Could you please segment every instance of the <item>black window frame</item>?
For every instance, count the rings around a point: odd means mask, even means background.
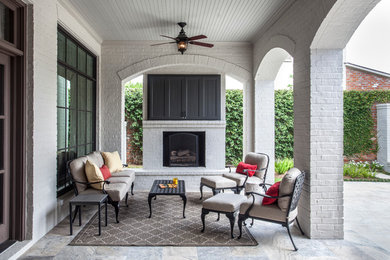
[[[57,78],[60,74],[58,69],[61,65],[65,70],[65,79],[69,71],[75,74],[75,87],[76,89],[71,92],[76,94],[75,106],[71,108],[68,99],[68,93],[70,93],[67,86],[66,87],[64,95],[65,101],[64,106],[59,106],[58,97],[57,98],[57,185],[57,198],[71,190],[72,186],[70,182],[70,178],[66,171],[66,162],[89,153],[90,152],[96,150],[96,115],[97,79],[97,56],[95,55],[63,28],[58,24],[57,31],[57,35],[61,34],[65,36],[65,52],[64,60],[60,60],[59,51],[57,54]],[[64,147],[58,147],[58,139],[60,135],[58,120],[60,119],[59,114],[59,110],[65,110],[65,124]],[[67,62],[67,41],[71,41],[76,44],[76,66],[73,66]],[[83,109],[80,108],[79,100],[81,95],[79,89],[79,78],[85,79],[84,94],[85,100],[85,104]],[[80,143],[78,132],[81,128],[79,118],[80,113],[83,113],[85,118],[83,123],[84,137],[84,143]],[[84,71],[79,70],[79,49],[85,52],[85,66]],[[92,109],[88,110],[88,80],[92,82]],[[92,65],[92,76],[88,74],[88,56],[92,57],[93,64]],[[76,126],[70,126],[70,115],[73,111],[75,118],[74,123],[75,121]],[[70,135],[73,131],[75,143],[71,147],[69,143]],[[91,116],[91,132],[88,133],[88,115]],[[91,135],[88,143],[87,140],[90,133]],[[79,148],[84,147],[84,152]],[[58,81],[57,83],[57,91],[58,89]],[[91,147],[88,151],[87,147]],[[58,44],[59,39],[57,39]]]

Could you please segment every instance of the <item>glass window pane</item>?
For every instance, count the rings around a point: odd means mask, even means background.
[[[0,38],[9,42],[14,43],[13,38],[13,11],[4,5],[5,4],[0,3]]]
[[[58,59],[65,62],[66,46],[65,34],[64,36],[62,33],[58,32],[57,37],[58,42],[57,46],[58,54]]]
[[[86,142],[85,133],[86,135],[86,112],[80,111],[78,113],[78,131],[77,135],[78,141],[78,145],[83,144],[87,143]]]
[[[67,154],[67,160],[72,160],[76,158],[77,158],[77,151],[76,147],[71,147],[73,148],[69,148]]]
[[[87,110],[90,111],[94,111],[95,103],[95,94],[94,82],[90,80],[87,80]]]
[[[69,39],[67,39],[67,49],[66,62],[71,66],[76,67],[77,65],[77,47],[75,43]]]
[[[0,115],[4,115],[4,84],[4,66],[2,65],[0,65]]]
[[[82,156],[86,154],[85,145],[81,145],[83,146],[78,146],[77,149],[77,157],[78,157]]]
[[[76,110],[70,109],[72,110],[66,110],[68,114],[67,116],[68,120],[68,129],[67,127],[68,133],[68,147],[71,147],[76,146],[76,142],[77,118],[77,114]]]
[[[0,119],[0,170],[3,170],[4,168],[4,161],[3,163],[4,157],[4,126],[4,119]]]
[[[57,152],[57,168],[58,176],[59,178],[62,174],[62,172],[66,172],[66,160],[67,162],[66,155],[66,151],[64,150]]]
[[[65,144],[66,138],[66,110],[68,109],[58,108],[57,109],[57,149],[61,149],[66,147],[66,142]]]
[[[72,108],[76,108],[77,94],[77,80],[76,73],[68,69],[67,70],[67,98],[68,104],[67,102],[67,107]]]
[[[87,143],[91,143],[94,140],[93,135],[93,121],[92,112],[87,112],[87,121],[86,119],[87,125],[87,133],[86,140],[87,138]]]
[[[86,110],[86,90],[87,92],[86,85],[86,78],[82,76],[79,75],[78,78],[78,110]]]
[[[87,55],[87,75],[91,76],[92,77],[96,76],[94,74],[94,69],[95,65],[94,62],[94,58],[92,57],[93,56]]]
[[[93,151],[93,147],[92,144],[88,144],[87,146],[86,144],[86,154],[88,154],[92,152]]]
[[[57,71],[57,106],[61,107],[65,107],[66,102],[66,72],[64,67],[59,65]]]
[[[85,73],[86,71],[86,53],[83,49],[79,48],[78,49],[78,68],[81,72]]]

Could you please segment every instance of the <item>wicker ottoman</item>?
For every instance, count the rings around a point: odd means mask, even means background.
[[[218,213],[218,221],[219,219],[219,214],[222,213],[226,215],[230,222],[231,234],[231,238],[234,238],[233,234],[233,230],[235,221],[235,217],[240,208],[240,205],[247,200],[247,197],[243,195],[228,193],[220,193],[206,200],[202,204],[202,209],[201,218],[203,226],[201,232],[205,232],[205,216],[210,212],[214,212]]]
[[[221,190],[227,189],[231,189],[237,192],[236,188],[237,186],[236,182],[230,179],[220,176],[209,176],[207,177],[203,177],[201,178],[200,187],[200,191],[201,195],[200,199],[204,198],[203,197],[203,186],[205,186],[211,188],[214,195],[218,194]]]

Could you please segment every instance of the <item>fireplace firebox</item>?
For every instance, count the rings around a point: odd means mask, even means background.
[[[205,167],[205,132],[163,132],[163,166],[170,167]]]

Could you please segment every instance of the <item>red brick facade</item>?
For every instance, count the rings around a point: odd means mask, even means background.
[[[390,74],[378,71],[352,64],[346,64],[346,90],[368,91],[377,90],[390,90]],[[376,104],[374,104],[371,109],[372,113],[372,117],[374,122],[374,128],[375,138],[376,140],[377,128],[377,113]],[[369,161],[376,160],[376,154],[361,154],[357,159],[365,161]]]

